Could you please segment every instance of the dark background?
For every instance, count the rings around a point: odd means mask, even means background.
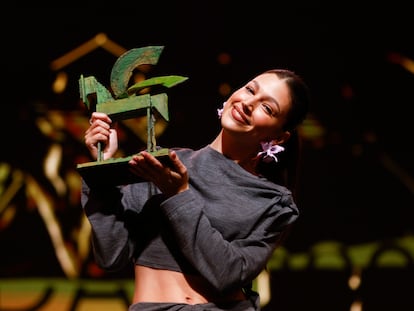
[[[48,108],[66,111],[81,111],[77,82],[80,74],[93,75],[104,84],[108,84],[110,72],[116,58],[105,50],[98,49],[64,68],[70,77],[66,93],[59,96],[52,93],[51,86],[56,74],[49,66],[52,61],[101,33],[127,49],[151,45],[165,45],[156,70],[160,73],[188,76],[189,80],[171,91],[171,122],[159,141],[165,146],[187,146],[195,148],[208,144],[218,131],[217,110],[225,99],[218,91],[219,84],[227,82],[235,89],[254,75],[272,67],[287,67],[302,75],[311,88],[313,99],[311,117],[324,131],[318,138],[305,140],[299,202],[302,214],[285,244],[291,251],[304,251],[320,240],[336,240],[347,245],[390,239],[413,233],[413,216],[412,112],[414,76],[408,69],[392,60],[391,55],[402,55],[409,59],[413,56],[413,23],[406,6],[395,1],[382,6],[377,3],[362,7],[349,1],[335,2],[335,6],[316,2],[255,1],[251,2],[230,1],[152,2],[122,3],[83,3],[79,8],[13,8],[2,12],[10,18],[1,20],[2,48],[0,62],[2,70],[1,160],[30,172],[39,171],[42,154],[35,153],[42,146],[33,127],[33,115],[38,101],[47,103]],[[39,239],[48,240],[42,233],[42,223],[31,215],[3,235],[18,253],[24,254],[19,247],[25,247],[28,235],[37,232]],[[231,62],[225,66],[217,61],[221,52],[231,55]],[[70,154],[85,152],[81,145],[74,143]]]

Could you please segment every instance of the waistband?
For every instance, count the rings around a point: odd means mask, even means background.
[[[191,304],[171,303],[158,303],[142,302],[133,304],[129,307],[128,311],[255,311],[260,310],[255,307],[254,303],[250,300],[244,300],[242,301],[238,301],[222,304],[210,303],[190,305]]]

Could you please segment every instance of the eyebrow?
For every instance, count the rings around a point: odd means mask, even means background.
[[[279,102],[273,97],[269,96],[267,96],[268,100],[274,103],[276,106],[278,110],[279,115],[281,111]],[[260,84],[255,80],[250,81],[255,85],[256,88],[260,90]]]

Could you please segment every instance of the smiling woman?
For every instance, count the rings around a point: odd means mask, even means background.
[[[296,136],[295,129],[306,117],[309,107],[309,91],[301,78],[292,71],[274,69],[259,74],[228,97],[224,106],[219,112],[222,127],[217,136],[207,145],[198,150],[174,147],[169,150],[170,163],[166,166],[146,150],[132,156],[129,162],[130,171],[140,177],[141,181],[120,186],[88,184],[88,180],[83,180],[82,203],[85,212],[92,226],[92,243],[96,261],[105,270],[118,270],[132,262],[135,266],[135,288],[130,310],[175,310],[179,306],[184,310],[260,310],[260,298],[252,288],[252,283],[265,268],[275,249],[283,242],[283,238],[300,213],[286,178],[292,168],[288,159],[298,159],[295,155],[299,150],[286,143]],[[117,125],[106,113],[94,112],[91,117],[92,123],[85,133],[85,144],[96,158],[98,143],[104,146],[102,153],[103,160],[111,159],[117,148]]]

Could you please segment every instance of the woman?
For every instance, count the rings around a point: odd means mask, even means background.
[[[130,310],[260,310],[259,297],[251,288],[251,283],[265,267],[274,250],[280,243],[283,235],[299,215],[292,193],[285,182],[285,172],[296,153],[287,143],[295,137],[295,129],[305,118],[308,110],[309,96],[307,87],[297,75],[288,70],[271,70],[260,74],[232,94],[218,111],[222,127],[216,138],[208,145],[198,150],[183,148],[170,148],[171,163],[166,167],[150,154],[144,151],[133,157],[129,163],[131,170],[147,181],[123,186],[90,188],[83,180],[82,204],[92,226],[92,244],[97,263],[103,268],[109,270],[120,269],[133,260],[135,269],[135,285],[133,301]],[[91,125],[85,134],[85,144],[96,159],[98,141],[104,144],[104,159],[112,158],[117,148],[116,131],[107,115],[100,113],[92,113]]]

